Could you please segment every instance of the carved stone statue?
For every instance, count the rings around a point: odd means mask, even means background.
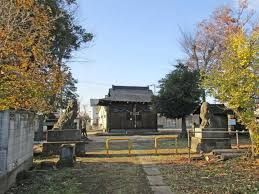
[[[228,129],[228,122],[227,111],[224,105],[222,104],[210,104],[206,102],[203,102],[200,108],[200,113],[201,123],[199,128],[195,128],[195,135],[191,140],[191,148],[193,151],[201,153],[205,152],[210,152],[214,149],[230,149],[231,147],[231,139],[229,135],[229,133],[227,133]]]
[[[55,130],[70,129],[74,129],[75,127],[74,120],[76,119],[78,112],[78,105],[76,100],[70,100],[68,103],[67,107],[63,113],[60,116],[58,120],[55,124],[53,128]]]
[[[200,126],[200,128],[206,128],[210,126],[211,114],[209,108],[209,103],[207,102],[203,102],[200,109],[200,117],[202,120]]]

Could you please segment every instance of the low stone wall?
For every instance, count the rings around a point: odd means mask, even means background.
[[[47,133],[47,141],[50,142],[67,141],[80,141],[81,139],[81,132],[80,130],[72,129],[65,129],[63,130],[49,130]]]
[[[133,134],[139,135],[153,133],[155,133],[159,131],[156,129],[110,129],[109,132],[109,134],[120,134],[135,135]]]

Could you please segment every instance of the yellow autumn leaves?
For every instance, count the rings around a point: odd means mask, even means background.
[[[62,71],[56,59],[50,52],[51,42],[51,34],[50,32],[53,28],[53,24],[54,18],[51,18],[46,9],[33,0],[1,0],[0,5],[0,110],[9,109],[9,108],[22,109],[45,112],[51,110],[51,100],[60,90],[63,84],[63,78]]]
[[[212,70],[206,77],[204,81],[205,87],[209,89],[216,98],[223,102],[236,113],[240,120],[250,131],[255,139],[259,134],[259,125],[256,121],[256,117],[255,110],[256,108],[255,97],[259,95],[258,88],[259,90],[259,78],[258,59],[259,49],[258,45],[259,35],[258,31],[255,31],[250,35],[245,34],[241,29],[239,32],[231,35],[227,38],[225,45],[225,49],[220,59],[220,66],[215,66]]]

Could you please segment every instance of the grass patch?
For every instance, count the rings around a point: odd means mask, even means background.
[[[67,168],[58,170],[40,171],[31,171],[30,177],[21,181],[14,187],[9,190],[7,194],[15,193],[20,194],[41,194],[45,193],[52,194],[75,194],[88,193],[109,194],[109,193],[113,194],[133,193],[131,194],[140,193],[147,194],[152,193],[149,186],[144,172],[140,165],[134,165],[126,163],[88,163],[80,162],[73,168]]]
[[[223,162],[214,163],[198,162],[194,162],[190,164],[186,163],[183,164],[179,163],[173,163],[169,165],[160,165],[160,170],[167,183],[175,193],[220,193],[259,193],[259,182],[258,163],[249,161],[245,161],[241,159],[236,159]]]
[[[104,148],[105,138],[99,138],[92,137],[95,141],[90,142],[87,146],[87,157],[77,158],[77,163],[75,167],[58,170],[38,171],[41,161],[49,161],[56,162],[59,156],[45,156],[39,155],[34,158],[34,162],[35,170],[30,172],[30,176],[25,179],[20,181],[17,185],[9,190],[7,194],[15,193],[22,194],[39,194],[43,193],[54,194],[77,194],[81,193],[112,194],[133,194],[137,193],[148,194],[152,193],[144,172],[140,163],[140,161],[148,165],[157,165],[160,169],[165,181],[171,188],[174,193],[232,193],[259,193],[259,182],[258,163],[241,160],[230,160],[225,162],[209,163],[203,161],[188,163],[188,158],[187,139],[179,139],[178,144],[178,154],[175,153],[174,144],[173,140],[161,140],[157,156],[154,152],[154,141],[153,136],[148,136],[142,137],[134,136],[132,155],[128,156],[127,142],[115,142],[111,144],[111,153],[108,157]]]

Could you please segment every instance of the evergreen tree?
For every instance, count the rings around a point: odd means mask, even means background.
[[[186,122],[185,118],[199,105],[200,101],[201,91],[198,84],[199,80],[199,75],[198,71],[190,71],[187,67],[182,64],[178,64],[174,70],[168,74],[164,78],[159,81],[160,85],[160,90],[157,96],[154,96],[153,101],[154,101],[155,109],[163,116],[170,118],[182,118],[182,136],[185,136],[187,132],[186,129]]]

